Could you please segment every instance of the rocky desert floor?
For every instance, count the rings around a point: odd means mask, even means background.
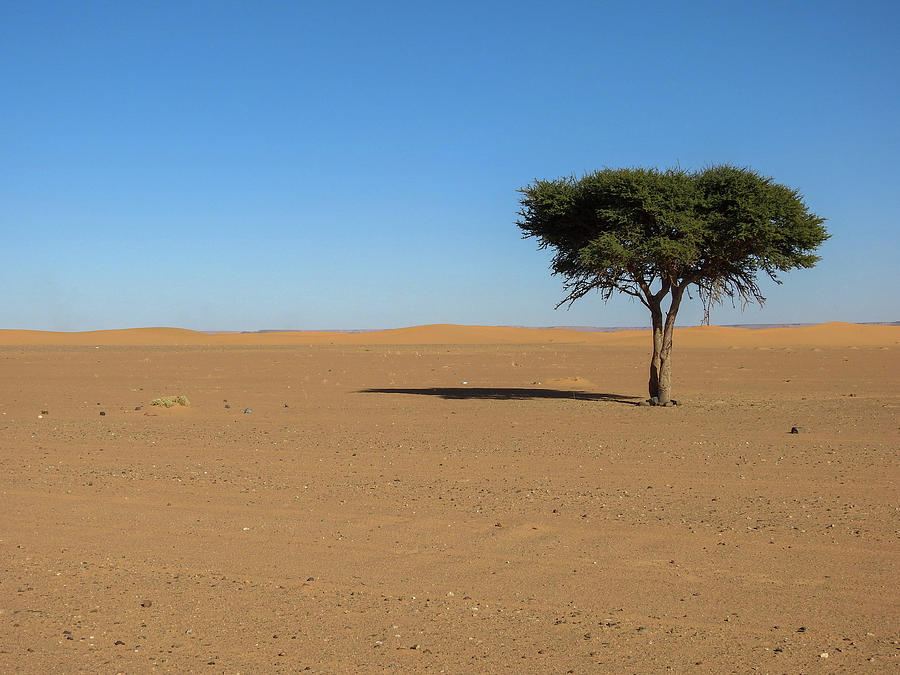
[[[900,328],[874,339],[831,339],[827,327],[795,341],[758,331],[742,340],[681,340],[675,347],[676,408],[638,407],[646,392],[648,344],[604,335],[581,344],[533,341],[473,344],[384,344],[358,336],[314,344],[122,344],[98,334],[84,344],[5,344],[0,353],[0,673],[111,673],[168,672],[245,673],[433,672],[437,673],[896,672],[900,669],[900,567],[899,563]],[[192,405],[165,409],[149,403],[164,395],[186,395]]]

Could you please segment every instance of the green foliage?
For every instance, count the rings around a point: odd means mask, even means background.
[[[160,406],[170,408],[177,405],[186,407],[190,405],[190,403],[187,397],[183,395],[176,396],[170,396],[160,397],[152,400],[150,404],[153,406]]]
[[[540,247],[553,249],[552,273],[564,276],[567,295],[560,304],[571,302],[596,289],[605,300],[618,291],[637,298],[650,308],[667,294],[694,284],[705,304],[727,298],[764,303],[756,278],[761,271],[779,284],[778,274],[794,268],[810,268],[820,259],[813,253],[828,237],[822,219],[809,211],[799,193],[749,169],[719,164],[694,173],[679,169],[605,169],[577,178],[537,181],[523,189],[519,225],[525,237],[536,237]]]

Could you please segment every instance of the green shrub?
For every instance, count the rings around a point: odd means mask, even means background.
[[[151,406],[162,406],[168,408],[178,405],[188,407],[190,403],[187,397],[183,395],[179,395],[177,396],[166,396],[157,398],[151,401]]]

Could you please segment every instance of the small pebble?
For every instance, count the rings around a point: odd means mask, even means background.
[[[106,414],[106,412],[104,411],[100,411],[99,414],[101,416],[105,416]]]
[[[243,412],[245,414],[252,414],[253,412],[254,411],[250,408],[245,408]]]

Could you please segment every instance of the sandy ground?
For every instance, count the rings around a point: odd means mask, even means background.
[[[676,408],[637,407],[645,393],[649,336],[433,326],[375,334],[210,336],[171,329],[79,334],[0,332],[0,672],[442,672],[621,673],[696,672],[897,672],[900,667],[900,592],[897,584],[900,328],[833,325],[788,330],[683,329],[676,334]],[[186,394],[192,406],[164,409],[148,405],[155,396]]]

